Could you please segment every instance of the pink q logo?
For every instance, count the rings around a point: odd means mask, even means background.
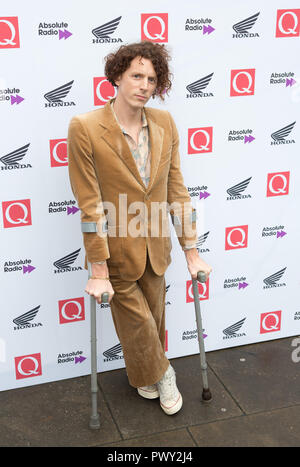
[[[94,105],[97,106],[101,105],[102,106],[106,104],[109,100],[117,96],[117,89],[108,81],[106,77],[95,77],[97,78],[93,78],[94,88]]]
[[[271,332],[280,331],[281,327],[281,310],[273,312],[265,313],[261,313],[260,326],[260,333],[266,333]]]
[[[255,77],[255,69],[246,69],[242,70],[231,70],[231,79],[230,96],[239,96],[254,95]]]
[[[247,224],[242,226],[230,227],[226,228],[225,233],[225,250],[237,249],[242,248],[247,248],[248,236],[248,228]]]
[[[0,17],[0,48],[19,48],[20,46],[19,34],[18,17]]]
[[[55,167],[68,166],[67,142],[67,141],[66,137],[63,139],[58,139],[50,140],[50,155],[51,167]]]
[[[192,128],[188,129],[188,154],[192,154],[207,153],[212,152],[213,127],[203,127],[201,128]]]
[[[162,12],[157,14],[141,14],[141,40],[147,40],[147,41],[163,43],[168,42],[168,13],[163,14]]]
[[[84,297],[78,297],[80,298],[68,299],[59,301],[59,320],[60,324],[70,323],[76,321],[80,321],[85,320]]]
[[[276,37],[296,37],[300,35],[300,9],[292,9],[288,10],[286,9],[284,10],[277,10],[276,34]]]
[[[19,357],[15,357],[15,363],[16,379],[20,379],[32,377],[42,375],[41,354],[37,353],[38,354],[33,354]]]
[[[32,225],[30,199],[24,199],[26,200],[7,201],[2,203],[3,218],[3,222],[4,228],[17,227]]]
[[[267,197],[280,196],[289,194],[289,182],[290,172],[282,172],[280,173],[274,173],[268,174],[267,187]]]
[[[209,278],[205,283],[201,283],[197,281],[198,286],[199,300],[205,300],[209,298]],[[194,302],[194,296],[193,291],[192,280],[188,280],[186,283],[186,301],[187,303]]]

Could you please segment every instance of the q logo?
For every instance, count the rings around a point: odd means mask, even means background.
[[[162,43],[168,42],[168,13],[164,14],[161,13],[157,14],[141,14],[141,40],[145,40],[153,42]]]
[[[109,100],[117,96],[117,91],[112,84],[108,81],[106,77],[95,77],[97,78],[93,78],[94,88],[94,105],[97,106],[102,106],[106,104]]]
[[[260,334],[264,333],[280,331],[281,327],[281,310],[273,312],[263,313],[262,312],[260,319]]]
[[[200,128],[188,128],[188,154],[197,154],[201,153],[204,154],[212,152],[213,128],[214,127],[204,127]]]
[[[68,166],[67,142],[67,141],[66,137],[63,139],[58,139],[50,140],[50,157],[51,167],[55,167]]]
[[[15,357],[15,363],[16,379],[22,379],[42,375],[41,354],[37,353],[38,354],[33,354],[25,356]]]
[[[237,249],[242,248],[247,248],[248,238],[248,225],[242,225],[244,226],[229,227],[225,229],[225,250]]]
[[[71,299],[61,300],[58,302],[59,306],[59,320],[60,324],[63,324],[86,320],[85,319],[84,297],[80,297]]]
[[[300,33],[300,9],[292,9],[288,10],[286,9],[284,10],[277,10],[276,33],[276,37],[299,37]]]
[[[19,31],[18,21],[18,17],[0,17],[0,48],[20,48]]]
[[[197,281],[198,286],[199,300],[207,300],[209,297],[209,277],[205,283],[201,283]],[[194,298],[192,280],[188,280],[186,283],[186,303],[194,302]]]
[[[279,196],[288,195],[289,193],[289,184],[290,172],[282,172],[278,173],[274,173],[268,174],[267,183],[267,197]]]
[[[255,79],[255,69],[246,69],[242,70],[231,70],[231,79],[230,96],[239,96],[254,95]]]
[[[32,225],[30,199],[26,199],[24,200],[6,201],[2,203],[3,218],[3,222],[4,228],[17,227],[21,227],[25,226]]]

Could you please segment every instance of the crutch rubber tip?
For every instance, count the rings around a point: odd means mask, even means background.
[[[210,389],[207,388],[206,390],[204,387],[202,394],[202,401],[205,402],[210,402],[212,399],[212,395]]]
[[[99,429],[100,429],[100,420],[99,415],[95,416],[91,416],[90,419],[89,425],[90,429],[94,430]]]

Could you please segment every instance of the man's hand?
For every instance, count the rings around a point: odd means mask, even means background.
[[[85,291],[90,295],[94,296],[98,304],[101,304],[101,297],[104,292],[109,292],[109,304],[112,299],[114,294],[114,291],[111,284],[108,278],[107,280],[103,279],[89,279],[86,286]],[[91,265],[92,269],[92,276],[96,276],[101,278],[105,278],[109,277],[109,273],[108,268],[106,262],[102,264],[96,264],[94,263]]]
[[[212,267],[205,262],[205,261],[201,259],[196,248],[192,248],[184,251],[186,258],[188,269],[192,277],[192,278],[196,279],[198,271],[203,271],[206,275],[207,280],[212,269]]]
[[[98,304],[101,304],[101,297],[104,292],[108,292],[109,294],[109,304],[113,297],[114,293],[111,283],[109,280],[96,279],[89,279],[86,286],[85,291],[86,292],[90,295],[94,296],[97,301]]]

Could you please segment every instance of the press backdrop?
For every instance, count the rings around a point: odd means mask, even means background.
[[[150,106],[167,109],[172,113],[179,131],[182,173],[198,215],[199,253],[214,269],[205,287],[199,284],[206,350],[209,351],[300,334],[299,271],[299,107],[300,103],[299,54],[300,9],[297,1],[241,2],[236,0],[204,2],[154,0],[150,3],[115,1],[111,3],[87,0],[83,3],[73,0],[42,2],[20,0],[2,4],[0,11],[0,182],[1,200],[0,223],[1,246],[0,391],[88,374],[90,370],[90,327],[89,298],[84,292],[88,272],[83,268],[84,252],[80,228],[80,213],[69,184],[66,140],[69,121],[75,115],[103,106],[116,93],[105,79],[103,58],[121,45],[145,39],[166,44],[172,55],[173,89],[163,104],[157,100],[149,102]],[[173,233],[172,263],[166,274],[166,354],[170,358],[198,353],[198,346],[192,289],[185,258]],[[98,368],[100,372],[125,366],[122,351],[114,327],[108,305],[97,308]]]

